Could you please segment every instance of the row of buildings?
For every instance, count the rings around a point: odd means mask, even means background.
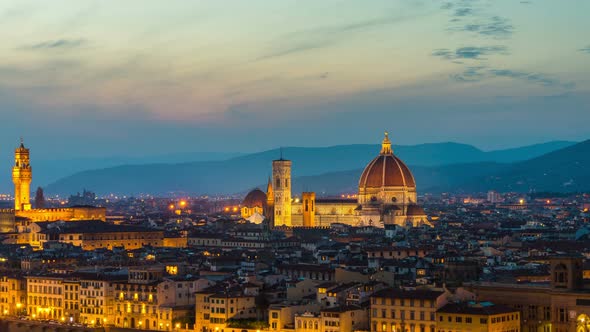
[[[237,208],[224,213],[194,213],[201,201],[131,198],[108,203],[104,219],[92,220],[37,220],[20,214],[30,210],[24,196],[12,211],[15,230],[0,235],[0,313],[13,319],[50,320],[49,331],[76,325],[154,330],[178,330],[227,332],[288,331],[454,332],[459,331],[585,331],[590,329],[590,263],[589,195],[578,194],[567,197],[526,197],[506,192],[496,201],[444,194],[439,197],[423,196],[419,207],[411,173],[395,158],[386,134],[380,154],[367,165],[359,182],[359,194],[354,200],[316,198],[314,193],[304,193],[299,201],[290,198],[290,162],[283,159],[273,162],[273,175],[266,192],[253,191],[243,200],[239,214]],[[21,159],[17,167],[30,167]]]

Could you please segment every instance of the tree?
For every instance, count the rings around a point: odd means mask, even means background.
[[[45,201],[43,189],[40,187],[38,187],[36,191],[35,198],[35,206],[37,209],[41,209],[45,208]]]

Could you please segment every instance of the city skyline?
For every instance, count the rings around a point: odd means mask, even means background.
[[[0,70],[0,109],[4,120],[0,126],[0,137],[10,152],[23,136],[39,158],[71,156],[90,157],[125,155],[141,156],[191,151],[250,152],[285,146],[321,146],[374,142],[376,132],[391,129],[393,143],[404,145],[448,141],[471,144],[486,150],[512,147],[554,140],[586,140],[590,133],[585,124],[590,118],[589,78],[590,42],[574,32],[590,30],[590,23],[583,18],[590,4],[583,1],[566,4],[548,1],[466,1],[374,2],[369,6],[347,1],[300,2],[290,1],[208,2],[76,2],[7,1],[0,5],[0,15],[6,28],[0,33],[7,42],[0,49],[3,64]]]
[[[590,1],[520,0],[199,0],[8,0],[0,1],[0,158],[0,331],[21,332],[157,331],[180,332],[543,332],[590,331],[590,37]]]

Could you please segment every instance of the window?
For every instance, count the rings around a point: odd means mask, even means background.
[[[462,323],[462,317],[458,316],[457,316],[455,320],[457,324],[458,323]]]
[[[471,322],[472,324],[472,318],[470,317],[466,317],[465,322],[470,324]]]
[[[488,321],[487,318],[480,318],[480,324],[487,324]]]

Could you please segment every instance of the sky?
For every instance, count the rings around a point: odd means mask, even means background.
[[[352,0],[199,0],[51,1],[5,0],[0,2],[0,125],[0,154],[10,157],[21,136],[36,155],[42,158],[87,157],[122,155],[138,156],[193,151],[253,152],[280,146],[322,146],[356,143],[379,143],[384,130],[388,130],[395,145],[450,141],[468,143],[487,150],[555,140],[582,140],[590,138],[590,21],[590,2],[586,0],[557,1],[553,0],[364,1]]]

